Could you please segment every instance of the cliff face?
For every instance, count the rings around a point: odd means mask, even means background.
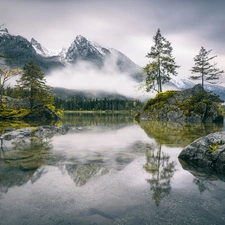
[[[222,101],[219,97],[211,93],[202,90],[201,85],[197,85],[192,88],[181,91],[167,91],[163,93],[158,93],[155,98],[151,99],[145,104],[143,112],[140,113],[140,120],[160,120],[169,121],[198,123],[205,122],[223,122],[223,113],[220,104]]]

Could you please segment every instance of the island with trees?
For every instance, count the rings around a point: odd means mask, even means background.
[[[55,120],[59,119],[59,115],[55,112],[53,97],[51,93],[51,87],[46,84],[46,80],[44,79],[44,75],[39,67],[35,65],[34,61],[30,61],[24,65],[23,70],[18,69],[8,70],[10,69],[1,70],[0,76],[1,80],[0,109],[0,116],[1,120],[19,119],[28,120],[37,120],[41,121],[50,120]],[[17,84],[11,93],[11,97],[4,95],[6,92],[6,82],[14,75],[18,74],[21,73],[21,77],[17,82]]]
[[[216,67],[216,63],[212,64],[211,60],[217,56],[209,56],[211,50],[208,51],[202,46],[199,53],[194,59],[195,64],[191,69],[192,75],[189,79],[196,80],[201,80],[201,84],[198,84],[192,88],[181,91],[170,90],[162,93],[162,85],[170,81],[172,76],[176,76],[177,74],[176,69],[179,68],[172,55],[172,50],[171,43],[166,40],[161,34],[160,30],[158,28],[156,35],[153,39],[154,45],[146,56],[153,60],[146,65],[143,69],[147,76],[144,84],[141,84],[147,92],[152,91],[158,92],[155,97],[148,100],[142,111],[136,115],[136,119],[147,120],[164,120],[166,121],[199,123],[206,122],[223,122],[223,117],[224,113],[221,105],[224,101],[216,94],[205,91],[204,86],[204,82],[206,81],[212,84],[215,84],[219,82],[220,76],[225,72]]]

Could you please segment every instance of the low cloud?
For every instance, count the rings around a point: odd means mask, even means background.
[[[106,61],[104,67],[100,69],[94,66],[93,64],[81,61],[73,65],[68,66],[60,70],[53,71],[46,76],[47,83],[51,86],[56,87],[61,87],[74,90],[81,91],[85,91],[94,92],[98,91],[100,92],[115,93],[138,99],[144,99],[148,97],[143,95],[143,93],[137,92],[137,88],[140,83],[131,78],[128,73],[122,73],[116,68],[114,63],[110,61]]]

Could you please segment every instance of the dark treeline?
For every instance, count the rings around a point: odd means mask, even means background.
[[[138,110],[142,108],[143,107],[143,103],[141,101],[137,100],[124,99],[116,98],[100,98],[102,99],[94,98],[90,98],[86,97],[82,98],[80,96],[76,98],[76,96],[68,98],[69,99],[61,99],[60,97],[54,96],[54,101],[53,105],[54,105],[56,109],[67,110]],[[7,96],[16,98],[15,90],[12,88],[8,87],[7,89],[6,87],[5,93]],[[24,97],[27,96],[26,91],[24,91]]]
[[[118,99],[119,98],[111,99],[105,98],[101,99],[85,98],[82,100],[77,100],[75,97],[64,100],[61,99],[57,97],[54,97],[54,105],[57,109],[70,110],[123,110],[140,109],[143,105],[143,103],[138,100]]]

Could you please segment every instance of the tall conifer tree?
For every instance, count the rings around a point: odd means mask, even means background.
[[[17,89],[22,90],[18,93],[23,97],[24,93],[26,93],[29,100],[30,106],[30,111],[32,111],[33,107],[37,104],[45,104],[43,105],[52,104],[53,102],[53,97],[51,94],[51,87],[47,85],[46,84],[46,80],[44,79],[44,75],[41,71],[41,69],[32,61],[30,61],[24,65],[23,69],[23,73],[20,79],[20,80],[17,81],[18,85],[17,84]]]
[[[211,64],[210,61],[217,57],[216,55],[211,57],[209,57],[209,53],[210,54],[212,50],[207,51],[204,47],[201,47],[201,48],[198,55],[197,54],[194,58],[195,65],[193,66],[191,70],[192,74],[199,74],[197,75],[190,76],[190,79],[195,80],[201,80],[202,84],[201,83],[203,91],[204,89],[204,81],[207,81],[212,84],[215,84],[219,82],[219,79],[222,73],[224,73],[224,71],[217,68],[216,67],[217,63]]]
[[[176,64],[174,57],[173,58],[172,53],[173,49],[170,42],[165,39],[161,34],[160,29],[158,29],[156,34],[153,38],[154,44],[155,45],[151,47],[151,51],[148,53],[146,57],[151,59],[153,60],[143,68],[144,71],[147,75],[146,82],[145,87],[146,85],[146,91],[149,91],[154,90],[158,92],[162,92],[162,85],[170,81],[171,77],[171,75],[177,75],[176,69],[180,67]]]

